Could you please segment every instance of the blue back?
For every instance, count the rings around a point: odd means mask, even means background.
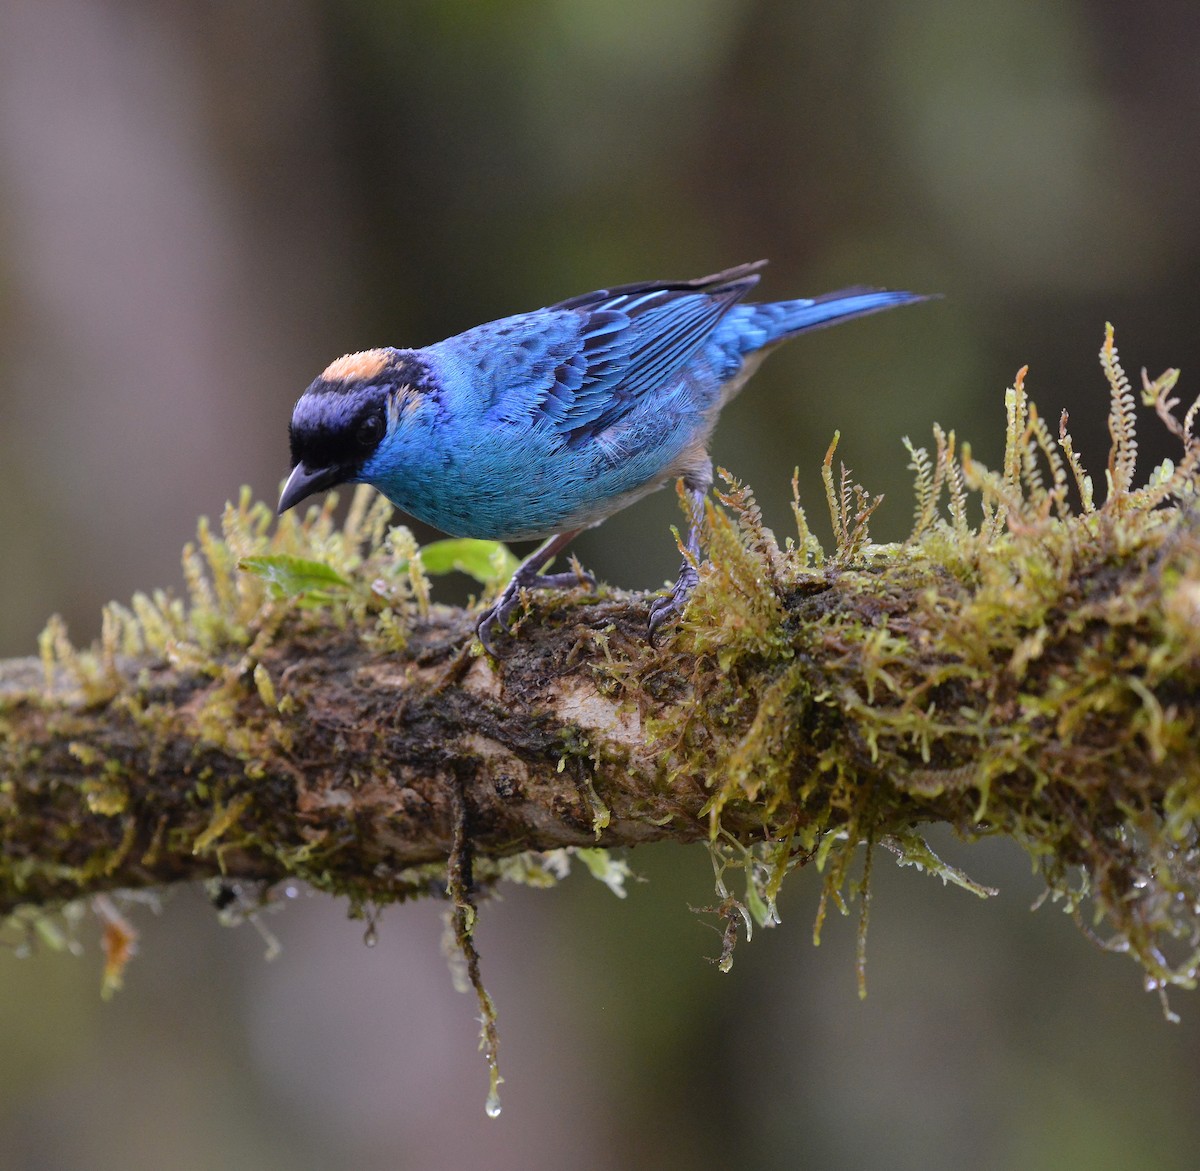
[[[491,322],[412,353],[429,367],[429,387],[356,477],[376,485],[401,508],[451,534],[511,540],[544,536],[590,525],[682,473],[708,467],[707,444],[726,385],[738,381],[746,357],[804,331],[922,299],[913,293],[854,288],[812,299],[750,305],[737,304],[758,281],[758,265],[748,265],[696,281],[651,283],[595,292],[536,311]]]

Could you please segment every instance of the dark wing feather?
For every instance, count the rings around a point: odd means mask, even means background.
[[[756,284],[763,260],[691,281],[635,284],[584,294],[550,308],[574,311],[582,317],[581,345],[554,370],[555,379],[537,410],[577,445],[611,426],[645,394],[669,383],[713,330],[724,314]]]
[[[578,309],[591,308],[609,300],[659,291],[668,292],[712,292],[726,286],[754,277],[746,286],[747,289],[757,282],[757,273],[769,263],[764,259],[740,265],[715,274],[683,281],[642,282],[598,290],[568,299],[549,307],[553,309]]]

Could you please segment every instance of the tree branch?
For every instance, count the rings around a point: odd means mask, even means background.
[[[47,691],[37,659],[0,663],[4,753],[0,774],[5,832],[0,911],[103,891],[217,876],[274,881],[299,874],[321,885],[385,902],[408,890],[410,868],[447,859],[454,833],[451,793],[462,778],[476,853],[501,858],[521,851],[706,838],[708,825],[698,814],[710,794],[692,777],[662,785],[656,750],[643,736],[642,720],[662,715],[681,687],[678,679],[641,713],[603,695],[578,630],[618,624],[609,645],[641,655],[646,603],[617,600],[569,609],[572,623],[541,627],[531,618],[501,664],[465,655],[474,628],[465,612],[439,610],[414,626],[406,652],[380,655],[356,628],[287,621],[252,664],[237,647],[199,666],[175,665],[156,655],[117,660],[109,698],[96,703],[68,670],[58,668]],[[622,766],[596,770],[597,757]]]
[[[709,517],[709,556],[682,628],[659,649],[645,643],[647,595],[535,596],[498,662],[475,654],[470,613],[430,605],[422,557],[405,531],[386,527],[390,511],[361,494],[340,529],[328,507],[274,527],[268,510],[245,499],[227,511],[220,540],[202,524],[198,546],[185,551],[188,604],[159,595],[107,610],[99,646],[81,654],[53,621],[42,639],[42,659],[0,663],[0,911],[60,905],[85,896],[215,876],[271,883],[297,877],[365,906],[447,889],[447,860],[467,825],[474,868],[449,873],[452,895],[464,907],[470,882],[545,871],[526,852],[706,840],[722,866],[745,870],[746,894],[727,905],[769,921],[780,883],[792,868],[815,860],[834,899],[858,890],[849,868],[860,843],[888,845],[905,861],[980,890],[931,854],[916,827],[945,821],[967,838],[1006,833],[1030,852],[1053,894],[1075,906],[1090,893],[1114,933],[1157,981],[1190,982],[1198,951],[1200,751],[1200,536],[1190,503],[1200,452],[1183,422],[1184,460],[1133,489],[1131,412],[1116,412],[1109,499],[1097,510],[1065,431],[1053,442],[1018,382],[1009,396],[1009,452],[1003,473],[988,473],[938,430],[935,455],[912,448],[919,506],[913,536],[905,546],[872,546],[865,526],[877,502],[826,463],[837,550],[821,555],[797,501],[798,540],[779,548],[746,490],[734,485]],[[981,492],[984,523],[969,528],[963,507],[968,485]],[[1078,514],[1065,507],[1068,466],[1084,495]],[[1173,382],[1146,388],[1160,408]]]

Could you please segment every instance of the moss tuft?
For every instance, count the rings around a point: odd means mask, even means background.
[[[869,540],[869,521],[878,503],[843,467],[835,478],[832,443],[822,469],[836,545],[830,554],[818,546],[797,498],[798,539],[781,548],[767,532],[749,491],[734,482],[721,498],[731,515],[709,512],[710,551],[680,640],[694,658],[685,698],[652,727],[671,781],[703,784],[720,873],[737,866],[747,871],[746,907],[771,906],[785,873],[812,860],[825,875],[821,909],[861,895],[865,938],[868,877],[852,877],[859,846],[886,845],[899,859],[981,894],[990,893],[936,859],[916,828],[923,820],[948,820],[965,839],[1005,833],[1025,847],[1053,897],[1073,909],[1082,927],[1085,897],[1109,932],[1106,946],[1131,953],[1143,966],[1153,987],[1194,984],[1200,957],[1200,752],[1194,705],[1177,701],[1200,684],[1200,528],[1192,520],[1200,445],[1192,430],[1199,406],[1177,415],[1176,370],[1144,384],[1141,398],[1183,446],[1179,462],[1166,461],[1136,486],[1136,405],[1108,327],[1100,355],[1109,390],[1111,449],[1102,506],[1072,445],[1064,412],[1055,438],[1027,394],[1023,369],[1006,393],[1006,448],[1001,471],[989,471],[937,426],[932,453],[905,440],[915,478],[914,528],[904,545],[877,546]],[[748,848],[727,846],[726,825],[759,820],[764,840]],[[968,492],[981,503],[981,523],[967,520]]]

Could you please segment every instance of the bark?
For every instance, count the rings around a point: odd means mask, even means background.
[[[526,624],[502,661],[470,657],[471,617],[442,610],[415,628],[406,654],[381,654],[365,645],[354,628],[284,628],[256,664],[274,683],[267,699],[236,648],[224,659],[195,670],[155,657],[118,660],[111,698],[90,703],[68,671],[58,668],[48,689],[37,658],[0,663],[0,793],[6,862],[0,884],[0,913],[26,903],[44,905],[113,889],[135,888],[216,876],[273,881],[297,874],[383,902],[408,891],[413,866],[447,860],[455,833],[454,794],[463,793],[474,853],[494,857],[569,846],[630,845],[666,837],[685,841],[708,836],[708,823],[698,813],[710,795],[693,777],[661,785],[656,750],[643,736],[643,721],[656,707],[625,711],[601,693],[575,627]],[[577,621],[591,628],[617,624],[616,640],[654,662],[655,652],[642,650],[646,602],[582,606]],[[597,776],[592,759],[622,762]],[[663,693],[678,694],[677,677]]]
[[[109,609],[100,646],[81,656],[52,623],[40,659],[0,663],[0,912],[55,906],[103,893],[216,877],[267,883],[296,877],[364,906],[446,891],[460,908],[515,855],[571,847],[622,847],[660,839],[709,842],[726,863],[747,870],[749,909],[767,913],[787,870],[816,859],[834,898],[858,890],[847,869],[861,843],[890,845],[905,860],[965,883],[930,853],[917,832],[922,822],[945,821],[966,837],[1007,833],[1029,852],[1053,892],[1077,906],[1086,888],[1122,944],[1160,981],[1188,982],[1195,964],[1200,879],[1195,818],[1200,802],[1200,537],[1189,510],[1121,510],[1056,520],[1035,515],[958,538],[944,525],[912,547],[863,545],[848,518],[842,551],[820,566],[777,548],[746,495],[727,498],[739,519],[709,515],[710,552],[684,623],[656,648],[645,641],[649,595],[536,594],[495,660],[478,654],[471,612],[426,606],[418,559],[372,537],[365,558],[342,542],[337,572],[287,553],[268,567],[309,583],[310,593],[286,599],[235,567],[239,554],[201,532],[210,574],[189,571],[191,607],[135,599],[134,612]],[[327,553],[336,534],[317,526],[269,538],[295,550],[308,540]],[[226,541],[252,544],[256,510],[226,516]],[[1191,953],[1181,960],[1161,949],[1181,937]]]
[[[684,635],[655,649],[644,639],[649,594],[583,604],[563,597],[526,615],[497,660],[473,655],[471,614],[439,607],[415,626],[404,653],[384,653],[363,640],[361,629],[296,616],[252,659],[238,646],[199,665],[175,665],[161,655],[114,659],[100,701],[60,664],[47,686],[39,659],[0,662],[0,804],[5,832],[0,911],[98,893],[217,876],[273,881],[297,875],[380,902],[409,892],[413,867],[447,860],[454,836],[456,795],[462,793],[474,854],[485,859],[570,846],[631,846],[654,840],[694,841],[710,837],[713,800],[747,751],[786,766],[788,786],[755,799],[747,789],[720,803],[720,829],[743,843],[768,840],[811,819],[845,778],[819,764],[836,756],[886,831],[917,821],[945,820],[967,832],[990,832],[1073,754],[1091,763],[1074,790],[1043,788],[1040,806],[1063,813],[1073,800],[1096,834],[1124,800],[1161,804],[1169,780],[1196,771],[1196,746],[1184,736],[1151,744],[1100,705],[1068,739],[1053,716],[1068,712],[1065,696],[1096,686],[1089,657],[1101,646],[1112,660],[1154,656],[1152,611],[1135,623],[1102,624],[1098,615],[1116,600],[1144,595],[1152,549],[1143,547],[1120,566],[1080,566],[1078,587],[1019,679],[985,664],[973,670],[927,628],[929,615],[963,603],[963,585],[941,573],[909,566],[903,588],[893,574],[829,569],[785,595],[776,623],[787,639],[786,653],[744,654],[728,665]],[[885,666],[867,653],[846,654],[848,630],[905,633],[908,660],[886,668],[915,682],[898,695],[878,682]],[[1153,690],[1176,726],[1198,722],[1200,702],[1194,661],[1184,661]],[[1025,736],[1039,749],[992,780],[993,817],[979,822],[980,778],[1000,743]],[[903,692],[940,678],[925,702],[939,713],[938,726],[919,739],[920,712]],[[784,735],[778,738],[768,709],[783,680]],[[1112,801],[1085,812],[1082,787],[1091,795],[1112,787]],[[725,705],[732,688],[748,702],[731,726]]]

